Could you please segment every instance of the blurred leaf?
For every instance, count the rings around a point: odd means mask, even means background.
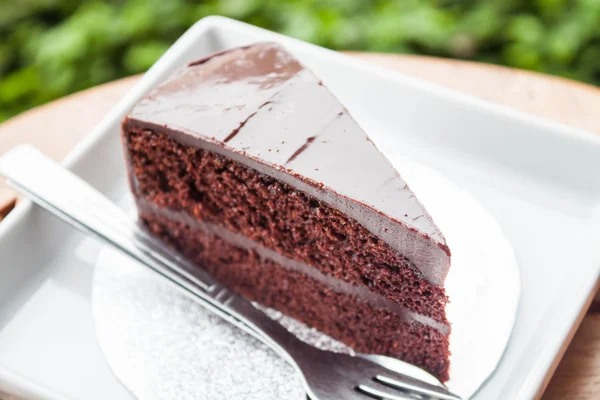
[[[145,71],[152,66],[169,47],[171,44],[157,41],[151,41],[132,46],[132,47],[127,50],[124,57],[124,66],[128,74],[129,73],[137,73]]]
[[[132,40],[148,37],[152,31],[154,22],[154,10],[142,1],[128,1],[120,12],[116,18],[115,23],[117,30],[122,36],[123,40]]]
[[[289,14],[284,16],[284,23],[282,29],[282,33],[298,39],[310,42],[315,42],[320,38],[319,35],[320,22],[316,14],[308,10],[301,7],[294,7]]]
[[[71,25],[62,25],[54,29],[48,31],[45,35],[41,37],[37,44],[35,51],[36,54],[35,59],[36,64],[41,65],[49,62],[54,63],[60,63],[65,64],[81,58],[88,52],[88,43],[86,36],[81,32],[81,28]]]
[[[579,58],[579,61],[577,69],[573,71],[578,77],[578,79],[589,81],[596,79],[600,76],[600,44],[596,44],[588,47],[584,50]]]
[[[55,8],[65,1],[57,0],[18,0],[10,1],[4,0],[0,2],[0,30],[15,23],[25,18],[30,17],[38,13]]]
[[[247,17],[251,14],[256,11],[260,8],[260,0],[223,0],[219,2],[218,14],[229,15],[232,18],[239,19],[243,19]]]
[[[440,49],[446,46],[455,24],[453,16],[448,12],[430,7],[420,7],[406,14],[398,20],[405,32],[405,36],[426,47],[432,49]]]
[[[534,47],[524,44],[516,43],[505,47],[503,53],[503,57],[507,65],[518,68],[535,70],[540,68],[541,57],[538,51]]]
[[[505,19],[502,18],[502,14],[494,2],[486,2],[477,5],[466,13],[460,22],[457,29],[457,32],[471,36],[475,41],[479,42],[490,38],[499,32]]]
[[[514,17],[510,20],[506,29],[506,35],[509,40],[532,46],[538,45],[543,39],[545,32],[543,25],[539,19],[532,15],[522,14]]]
[[[572,61],[583,44],[582,35],[582,30],[580,25],[578,25],[578,21],[570,20],[555,28],[555,29],[549,36],[546,41],[546,46],[549,59],[554,62],[566,65]]]
[[[75,66],[51,63],[47,63],[41,71],[41,81],[44,91],[38,95],[35,102],[39,102],[48,100],[53,97],[59,97],[80,89],[77,78],[77,71]]]
[[[28,68],[20,69],[3,78],[0,82],[0,104],[6,104],[17,100],[33,93],[40,88],[40,81],[38,72],[33,66]]]
[[[0,73],[1,75],[4,71],[8,70],[9,65],[13,59],[14,57],[11,51],[11,47],[8,44],[4,43],[0,43]]]
[[[540,14],[541,16],[548,17],[553,17],[560,16],[565,10],[567,6],[568,0],[534,0],[534,2],[536,9]]]

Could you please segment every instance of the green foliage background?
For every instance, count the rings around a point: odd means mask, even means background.
[[[82,89],[124,76],[145,71],[188,27],[204,16],[217,14],[231,17],[334,49],[411,53],[470,59],[545,72],[600,85],[600,0],[256,0],[133,0],[129,1],[41,0],[0,0],[0,121],[31,107]]]

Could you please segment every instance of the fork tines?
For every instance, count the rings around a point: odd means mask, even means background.
[[[426,388],[421,385],[414,385],[406,381],[401,381],[381,375],[378,375],[373,378],[373,382],[369,385],[359,385],[356,389],[360,392],[369,396],[375,399],[390,400],[410,400],[421,399],[444,400],[461,400],[459,396],[454,395],[443,388],[438,388],[432,385],[431,388]]]

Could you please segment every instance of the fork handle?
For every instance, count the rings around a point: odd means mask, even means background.
[[[11,186],[36,203],[78,229],[95,237],[128,255],[167,279],[208,309],[266,344],[296,367],[292,353],[306,345],[281,325],[271,319],[245,299],[225,286],[205,271],[192,264],[140,228],[137,223],[113,202],[73,173],[62,167],[30,145],[20,145],[7,152],[0,160],[0,174],[5,176]]]

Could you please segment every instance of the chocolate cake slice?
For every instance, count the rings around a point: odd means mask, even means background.
[[[188,64],[140,100],[121,124],[131,186],[141,219],[148,229],[247,298],[278,310],[324,332],[360,352],[390,355],[422,367],[443,381],[448,380],[450,327],[445,315],[446,297],[443,284],[450,265],[450,252],[443,235],[397,171],[378,150],[348,112],[315,75],[278,44],[264,43],[220,52]]]

